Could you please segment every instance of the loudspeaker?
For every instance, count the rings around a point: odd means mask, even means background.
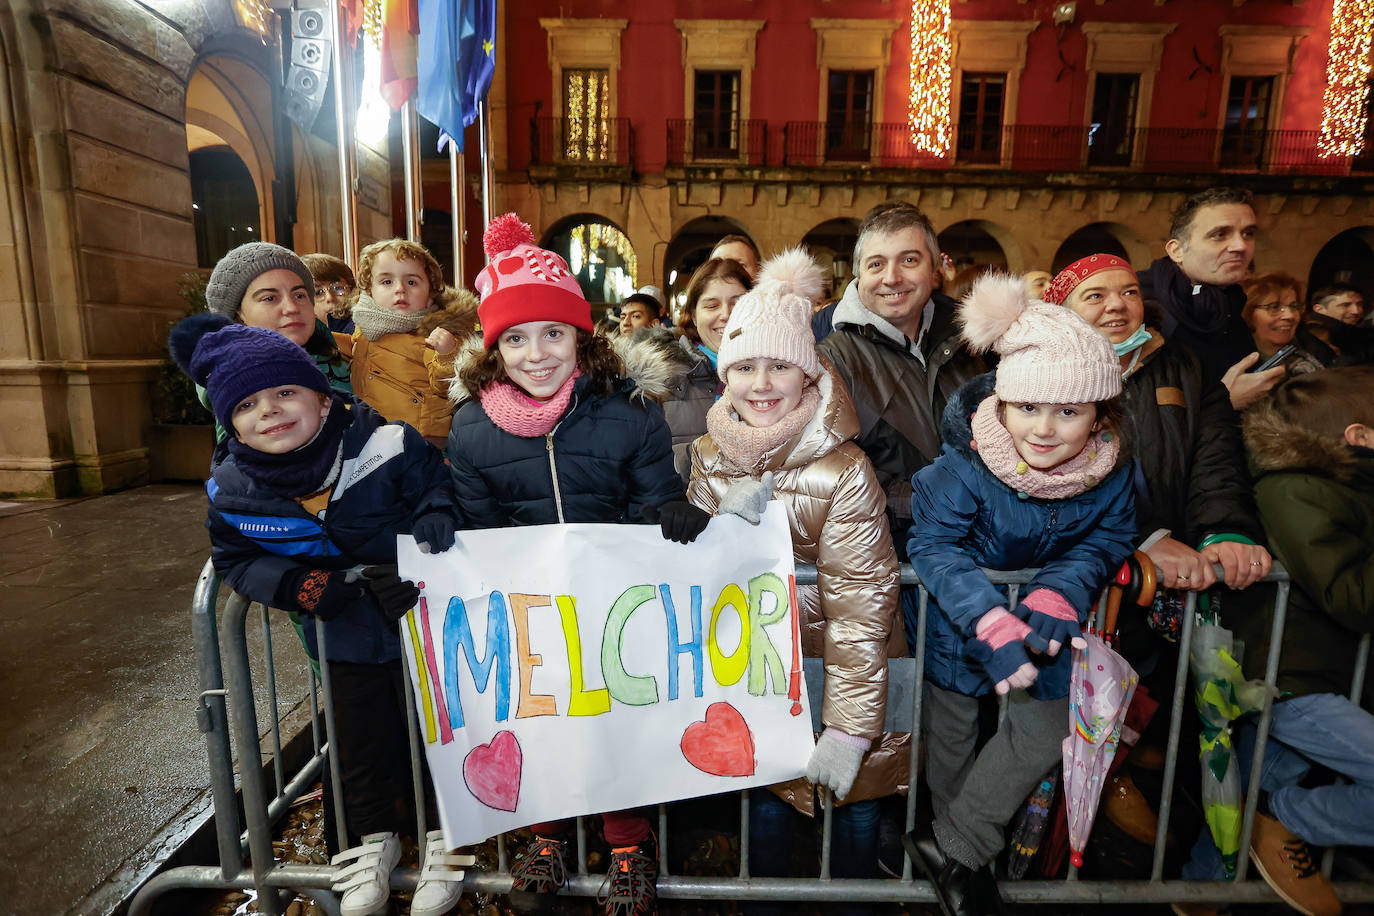
[[[291,52],[290,63],[285,82],[285,113],[304,130],[310,130],[323,103],[331,62],[330,55],[332,47],[328,8],[318,4],[318,0],[296,0],[297,7],[291,10]]]

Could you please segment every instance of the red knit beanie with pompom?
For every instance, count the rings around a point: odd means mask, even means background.
[[[489,263],[477,276],[475,284],[481,299],[478,311],[485,346],[491,347],[503,332],[516,325],[538,321],[563,322],[590,332],[594,330],[590,307],[576,279],[561,256],[536,245],[531,228],[514,213],[507,213],[492,220],[485,233],[483,242]]]

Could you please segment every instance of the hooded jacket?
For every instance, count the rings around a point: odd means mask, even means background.
[[[911,352],[911,342],[891,324],[870,312],[859,299],[857,283],[851,283],[833,313],[834,330],[816,348],[829,360],[851,396],[859,422],[858,444],[868,457],[887,496],[887,507],[893,524],[894,540],[900,553],[908,522],[911,474],[932,462],[940,452],[939,419],[949,398],[963,384],[986,369],[982,359],[969,353],[961,342],[955,321],[956,303],[940,293],[933,293],[927,308],[935,309],[931,325],[920,345],[925,364]]]
[[[588,375],[575,380],[570,403],[557,425],[546,436],[527,438],[504,431],[489,418],[476,394],[455,381],[450,396],[456,406],[446,447],[453,483],[469,529],[569,522],[640,523],[640,509],[683,499],[684,483],[673,467],[671,437],[662,409],[655,399],[666,396],[671,369],[653,347],[632,347],[621,351],[628,377],[617,381],[610,394],[597,394]],[[476,359],[483,352],[479,335],[462,348],[460,360]]]
[[[1230,367],[1255,350],[1249,329],[1241,316],[1247,298],[1240,284],[1221,286],[1193,283],[1170,257],[1163,257],[1153,262],[1150,267],[1138,274],[1142,298],[1162,309],[1164,316],[1162,329],[1164,338],[1173,344],[1192,351],[1201,361],[1205,379],[1210,382],[1219,382]]]
[[[722,391],[722,385],[715,369],[708,358],[690,338],[685,335],[673,340],[671,355],[673,365],[676,372],[670,384],[670,391],[663,403],[666,419],[672,435],[675,466],[685,481],[690,475],[690,448],[693,442],[707,431],[706,416]],[[654,332],[656,337],[667,332]]]
[[[425,343],[432,330],[442,327],[454,334],[460,341],[470,335],[476,325],[476,299],[470,292],[449,290],[442,296],[440,308],[426,315],[415,331],[389,334],[371,341],[357,328],[350,335],[335,333],[340,350],[351,358],[351,377],[355,394],[389,420],[409,423],[427,438],[442,438],[448,433],[452,411],[448,396],[449,383],[454,375],[454,355],[440,356]],[[359,290],[357,304],[373,308],[379,307],[368,294]]]
[[[1352,447],[1339,440],[1319,437],[1299,425],[1284,421],[1265,402],[1247,411],[1243,423],[1255,478],[1255,496],[1274,556],[1288,571],[1292,581],[1276,686],[1287,695],[1326,693],[1349,695],[1360,636],[1374,631],[1374,451]],[[1226,622],[1245,643],[1244,669],[1253,676],[1265,670],[1274,605],[1268,604],[1254,612],[1231,615]]]
[[[989,692],[993,686],[985,671],[965,653],[975,637],[976,622],[991,609],[1008,606],[1006,589],[991,585],[979,567],[1004,571],[1039,568],[1031,582],[1021,587],[1022,596],[1042,586],[1064,597],[1084,621],[1099,592],[1135,548],[1134,496],[1128,459],[1118,459],[1117,467],[1095,487],[1069,499],[1024,498],[992,474],[975,452],[969,418],[993,389],[996,375],[987,372],[959,390],[944,413],[944,448],[936,462],[915,474],[908,553],[914,570],[929,592],[924,676],[942,688],[974,697]],[[1055,657],[1031,655],[1040,672],[1028,693],[1038,699],[1057,699],[1068,695],[1071,652],[1062,649]]]
[[[819,584],[799,588],[797,598],[803,618],[802,651],[807,656],[825,659],[826,682],[821,721],[852,735],[874,739],[846,803],[905,791],[909,736],[883,733],[887,684],[887,658],[906,656],[898,615],[899,568],[883,513],[886,498],[866,456],[853,440],[858,432],[858,420],[845,388],[837,382],[831,366],[824,359],[817,383],[822,398],[811,421],[795,437],[764,454],[755,467],[741,469],[723,454],[708,432],[695,442],[691,450],[690,502],[714,514],[731,483],[746,478],[757,480],[766,470],[774,473],[773,498],[782,502],[787,510],[796,562],[816,564]],[[813,811],[814,794],[806,780],[796,780],[779,787],[783,796],[806,814]]]
[[[238,466],[232,454],[216,467],[206,486],[209,498],[208,525],[214,566],[236,593],[272,607],[284,575],[304,569],[347,570],[359,565],[396,563],[396,535],[410,534],[416,518],[433,511],[449,511],[458,522],[458,513],[441,455],[403,423],[387,423],[367,405],[346,397],[354,418],[342,437],[342,465],[322,517],[314,515],[297,502],[248,477]],[[328,660],[377,664],[396,660],[401,654],[396,625],[388,625],[370,595],[365,593],[356,603],[325,622]],[[312,617],[302,612],[302,634],[312,658],[319,658]],[[335,410],[342,406],[345,396],[336,395]]]

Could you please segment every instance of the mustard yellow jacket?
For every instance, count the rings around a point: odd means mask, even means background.
[[[724,456],[708,432],[692,444],[688,499],[714,515],[729,484],[745,477],[757,479],[766,471],[774,471],[773,497],[787,509],[796,562],[816,564],[819,584],[798,589],[798,600],[803,617],[802,650],[807,657],[823,657],[827,675],[821,715],[824,725],[874,740],[846,803],[906,791],[909,735],[884,733],[888,657],[906,655],[899,608],[899,567],[885,516],[886,496],[868,459],[854,441],[860,425],[848,392],[825,359],[817,383],[822,397],[814,417],[798,435],[764,454],[753,468],[740,468]],[[801,779],[774,787],[775,791],[808,815],[814,810],[814,791]]]

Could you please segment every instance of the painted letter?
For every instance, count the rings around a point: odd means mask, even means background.
[[[714,676],[720,686],[731,686],[742,678],[748,666],[750,655],[750,611],[745,594],[736,584],[730,583],[722,590],[713,608],[708,636],[708,651]],[[741,632],[740,641],[734,652],[728,656],[721,652],[716,639],[717,626],[722,610],[728,606],[733,607],[739,617]]]
[[[754,636],[750,644],[748,690],[751,695],[760,696],[767,690],[766,676],[771,675],[774,694],[785,694],[786,688],[781,658],[764,627],[787,618],[789,607],[788,591],[782,580],[773,572],[765,572],[749,580],[749,597],[750,631]],[[762,613],[763,596],[770,594],[774,597],[774,609],[766,615]]]
[[[678,699],[680,654],[687,653],[693,657],[694,695],[699,698],[703,696],[703,657],[701,611],[701,586],[691,586],[691,615],[692,641],[685,643],[678,642],[678,626],[669,586],[663,583],[659,588],[662,603],[664,607],[667,622],[668,662],[668,697],[669,701]]]
[[[495,718],[498,722],[508,720],[511,676],[510,641],[505,599],[500,591],[492,591],[489,597],[486,636],[486,657],[478,659],[468,615],[463,601],[455,595],[450,599],[444,622],[443,638],[444,642],[445,682],[450,720],[454,728],[461,728],[465,725],[458,685],[458,650],[461,645],[478,692],[484,694],[491,681],[493,664],[495,668]]]
[[[542,667],[542,656],[530,652],[528,629],[528,609],[550,606],[549,596],[512,593],[510,599],[515,628],[516,652],[519,669],[519,681],[520,691],[517,706],[516,719],[557,714],[556,703],[551,695],[537,695],[530,692],[534,667]]]
[[[608,712],[611,706],[609,689],[603,687],[586,691],[581,642],[578,627],[575,596],[561,595],[555,598],[559,612],[567,649],[570,675],[570,695],[568,716],[594,716]]]
[[[630,675],[625,671],[620,653],[622,635],[629,618],[639,606],[653,599],[656,590],[650,585],[639,585],[627,589],[615,601],[607,616],[602,643],[602,673],[610,694],[616,701],[629,705],[642,706],[658,702],[657,680],[652,677]]]

